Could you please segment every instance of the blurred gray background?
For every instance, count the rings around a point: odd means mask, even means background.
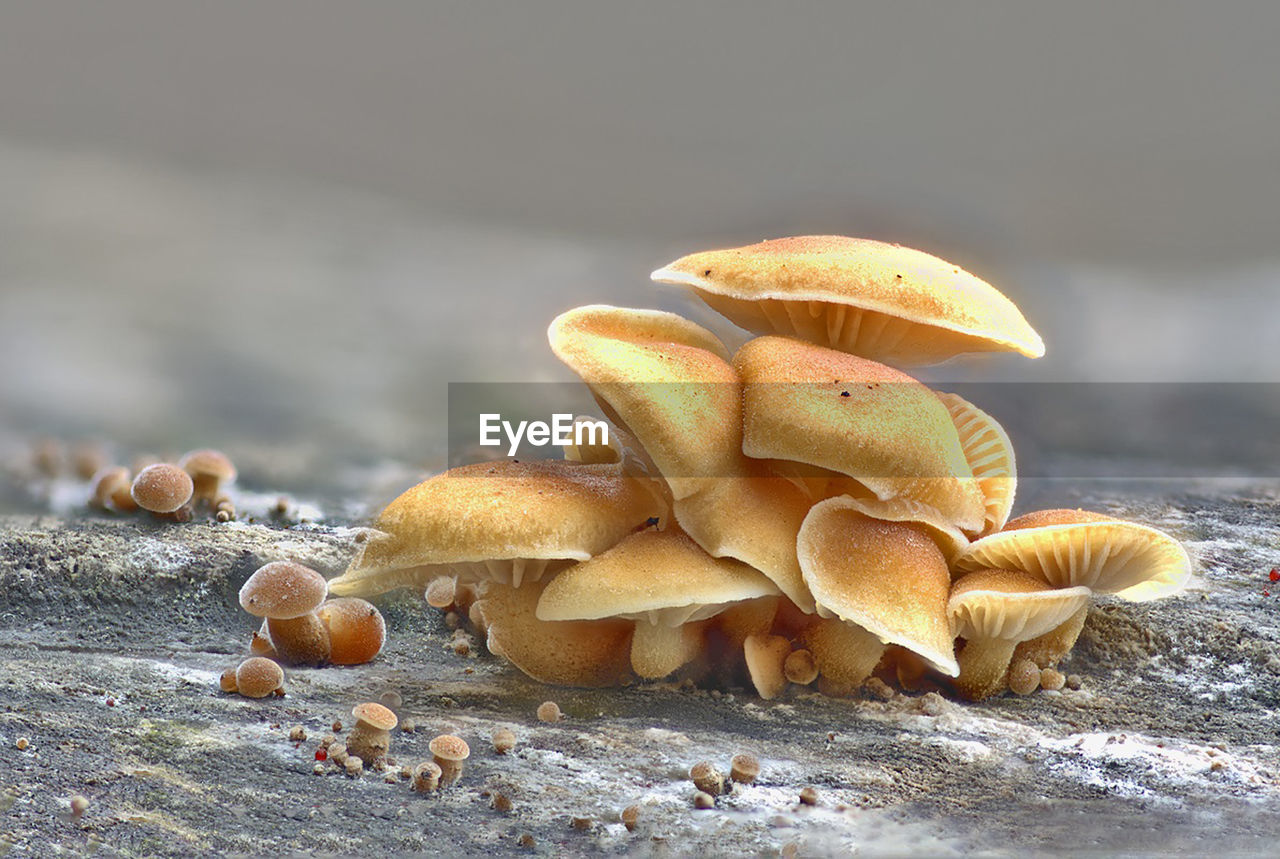
[[[545,324],[566,307],[593,301],[677,309],[735,336],[680,293],[648,284],[648,271],[690,250],[813,231],[862,235],[910,244],[950,258],[1005,290],[1044,336],[1050,353],[1036,363],[1012,356],[962,361],[930,372],[930,379],[1280,381],[1275,355],[1280,346],[1280,4],[1166,2],[812,4],[532,2],[528,3],[46,2],[0,6],[0,446],[14,450],[33,434],[107,438],[127,450],[219,444],[247,459],[289,455],[298,474],[320,462],[374,463],[384,456],[434,468],[442,458],[447,382],[570,379],[545,348]]]

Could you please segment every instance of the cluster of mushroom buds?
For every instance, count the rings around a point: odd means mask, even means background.
[[[1012,660],[1052,667],[1070,653],[1095,593],[1142,601],[1177,593],[1190,575],[1190,561],[1179,543],[1152,528],[1085,511],[1047,510],[1010,520],[1016,485],[1015,457],[1008,436],[993,417],[955,394],[935,392],[898,368],[937,363],[967,352],[1010,351],[1039,358],[1043,343],[1010,300],[979,278],[924,252],[868,240],[819,235],[686,256],[653,274],[658,282],[681,284],[734,323],[758,335],[731,354],[713,333],[673,313],[602,306],[581,307],[562,314],[549,327],[551,349],[585,382],[612,425],[608,443],[570,445],[561,461],[505,461],[462,466],[411,488],[384,509],[348,571],[330,582],[331,594],[370,596],[399,587],[426,588],[443,577],[474,588],[488,647],[536,679],[561,685],[606,686],[675,674],[726,682],[747,676],[766,699],[814,681],[826,695],[848,695],[877,673],[914,689],[927,680],[974,700],[1005,690]]]
[[[98,469],[90,479],[91,490],[90,505],[99,509],[132,512],[140,508],[160,517],[181,521],[191,521],[196,506],[207,505],[220,523],[230,521],[236,517],[235,505],[225,488],[235,480],[237,472],[231,460],[223,453],[210,449],[189,451],[176,464],[160,462],[141,464],[133,475],[125,466],[109,465]]]
[[[261,566],[246,580],[239,593],[240,606],[263,622],[249,643],[254,656],[240,666],[265,662],[281,672],[276,662],[297,666],[352,665],[367,663],[376,657],[385,643],[386,627],[382,615],[372,603],[360,598],[338,598],[326,600],[327,586],[325,579],[315,570],[292,561],[274,561]],[[239,691],[254,698],[235,678],[239,672],[228,671],[223,676],[221,687],[226,692]]]

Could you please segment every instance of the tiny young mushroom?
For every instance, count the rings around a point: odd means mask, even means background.
[[[121,466],[108,466],[100,470],[92,477],[91,504],[96,507],[106,509],[110,506],[122,512],[133,512],[138,506],[131,494],[131,482],[128,470]]]
[[[154,514],[182,518],[182,512],[187,506],[192,497],[193,485],[190,476],[179,467],[166,463],[157,463],[141,470],[134,479],[130,491],[131,496],[138,506]]]
[[[283,672],[277,663],[264,657],[250,657],[242,662],[236,670],[234,679],[238,693],[246,697],[255,698],[264,698],[282,688],[284,677]]]
[[[636,621],[631,646],[631,665],[639,676],[651,679],[665,677],[691,660],[701,648],[704,624],[699,623],[734,603],[776,594],[779,589],[761,573],[735,560],[709,557],[690,537],[675,529],[663,531],[643,531],[630,535],[609,551],[562,571],[547,586],[537,606],[538,619],[549,621],[625,618]]]
[[[1018,643],[1043,635],[1060,625],[1088,603],[1091,594],[1087,587],[1054,588],[1033,576],[1020,571],[987,569],[969,573],[954,583],[948,605],[953,631],[966,641],[958,656],[959,673],[955,682],[957,690],[966,698],[979,701],[1006,688],[1009,667]]]
[[[358,757],[367,765],[372,765],[378,758],[385,757],[389,750],[391,740],[390,731],[399,723],[395,713],[383,705],[371,702],[357,704],[351,712],[357,721],[348,737],[346,743],[349,753]]]
[[[319,665],[329,660],[331,648],[329,631],[315,612],[325,598],[326,582],[319,573],[303,565],[287,561],[275,561],[262,566],[250,576],[239,592],[240,605],[252,615],[265,618],[270,642],[281,659],[294,665]]]
[[[468,744],[459,737],[452,735],[441,735],[434,738],[429,744],[429,749],[433,756],[434,761],[439,767],[441,771],[440,786],[447,786],[460,778],[464,768],[464,763],[471,753]]]
[[[743,642],[745,660],[752,682],[761,698],[768,700],[775,698],[786,689],[788,682],[785,672],[785,663],[792,651],[790,642],[785,637],[774,635],[750,635]]]
[[[440,765],[433,761],[424,761],[412,770],[412,789],[417,792],[432,792],[440,787],[443,771]]]
[[[1171,596],[1181,591],[1191,576],[1191,565],[1186,550],[1169,535],[1150,527],[1083,510],[1041,510],[1012,519],[1001,530],[974,542],[953,563],[962,572],[986,569],[1021,570],[1056,588],[1086,587],[1094,593],[1113,594],[1125,600],[1140,602]],[[1056,627],[1018,646],[1016,658],[1029,658],[1042,668],[1053,666],[1071,650],[1086,621],[1088,602]]]
[[[385,643],[386,629],[384,618],[374,605],[361,598],[348,597],[328,600],[321,605],[316,613],[327,632],[330,648],[328,661],[335,665],[354,665],[368,663],[377,656]]]
[[[203,501],[212,505],[221,488],[235,480],[237,472],[230,459],[224,454],[216,450],[208,449],[189,451],[179,460],[179,465],[192,479],[194,500],[198,503]]]

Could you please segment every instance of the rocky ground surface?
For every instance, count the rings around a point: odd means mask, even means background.
[[[333,576],[350,558],[358,522],[255,516],[254,521],[170,523],[78,511],[13,513],[0,520],[0,848],[16,855],[137,855],[425,852],[476,854],[803,855],[1054,851],[1267,853],[1280,833],[1280,583],[1268,590],[1267,571],[1280,563],[1280,487],[1204,485],[1168,498],[1114,487],[1027,487],[1027,503],[1050,499],[1123,513],[1180,535],[1197,560],[1198,576],[1185,595],[1152,604],[1101,603],[1065,669],[1082,677],[1082,688],[967,704],[929,693],[835,700],[805,693],[766,703],[745,688],[710,690],[658,683],[613,690],[559,690],[532,682],[477,646],[459,657],[439,614],[408,594],[382,600],[391,635],[383,654],[369,666],[289,670],[286,698],[255,701],[218,692],[217,676],[243,653],[254,622],[235,603],[240,583],[267,559],[294,558]],[[460,783],[435,795],[420,795],[373,772],[353,780],[331,766],[313,775],[315,742],[358,701],[375,700],[393,689],[417,730],[395,732],[392,754],[403,764],[428,759],[427,742],[439,732],[458,733],[474,750]],[[689,766],[706,758],[725,768],[738,751],[759,756],[762,775],[705,810],[694,809]],[[511,754],[495,754],[488,738],[499,725],[513,729],[518,743]],[[538,721],[534,710],[547,699],[558,701],[565,717],[555,725]],[[79,820],[70,815],[69,799],[78,793],[90,801]],[[618,815],[638,804],[639,824],[629,832]],[[818,805],[799,803],[804,787],[816,788]],[[511,799],[510,811],[491,807],[497,792]],[[296,724],[310,735],[302,744],[287,738]]]

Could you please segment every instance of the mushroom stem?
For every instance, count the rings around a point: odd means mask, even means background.
[[[823,685],[829,688],[850,691],[858,687],[870,676],[885,653],[886,646],[877,636],[856,625],[833,618],[824,620],[805,630],[802,636],[816,663],[821,677],[828,681]]]
[[[1015,650],[1013,659],[1029,659],[1042,669],[1055,666],[1068,655],[1078,638],[1086,621],[1089,608],[1088,603],[1082,607],[1065,622],[1042,636],[1020,643]]]
[[[267,624],[269,639],[281,659],[292,665],[319,665],[329,660],[331,648],[329,631],[314,611],[298,617],[285,619],[269,617]]]
[[[367,765],[372,765],[378,757],[385,757],[389,750],[390,742],[390,733],[361,720],[356,725],[348,737],[347,742],[348,751],[357,756]]]
[[[1004,639],[975,639],[967,640],[957,659],[961,671],[955,681],[956,688],[962,696],[970,700],[981,700],[1005,689],[1008,670],[1017,642]]]
[[[673,627],[641,619],[636,622],[631,648],[631,664],[637,675],[647,679],[655,679],[667,676],[691,660],[697,653],[699,642],[698,627],[688,624]]]

